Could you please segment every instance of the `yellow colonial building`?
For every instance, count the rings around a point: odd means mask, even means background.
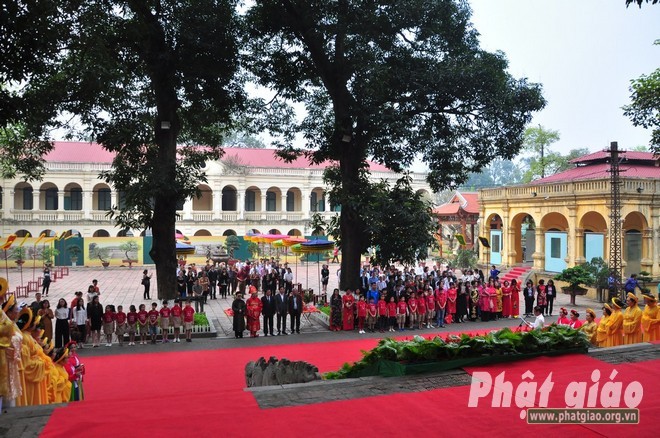
[[[614,226],[621,226],[623,270],[625,276],[642,271],[650,272],[654,278],[660,277],[660,160],[647,152],[622,152],[620,164],[621,174],[621,224],[611,224],[611,191],[608,152],[597,152],[573,160],[574,167],[566,171],[522,185],[479,190],[481,236],[489,240],[490,248],[481,248],[480,263],[510,266],[531,264],[535,272],[559,272],[566,268],[589,261],[596,256],[607,260],[609,256],[609,231]]]

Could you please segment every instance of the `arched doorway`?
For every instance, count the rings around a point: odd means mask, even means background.
[[[211,232],[205,229],[199,229],[201,230],[197,230],[194,234],[194,236],[212,236]]]
[[[568,228],[568,220],[561,214],[556,212],[552,212],[543,217],[541,221],[541,227],[544,231],[544,241],[545,263],[544,270],[550,272],[560,272],[567,267],[566,259],[568,250],[568,238],[567,234]]]
[[[625,218],[623,224],[624,237],[623,248],[623,258],[626,263],[623,274],[627,277],[634,273],[638,273],[642,270],[642,260],[646,252],[644,247],[643,230],[647,228],[647,221],[643,214],[636,212],[631,212]]]
[[[515,253],[514,262],[518,264],[533,262],[533,255],[536,250],[536,224],[534,218],[529,214],[525,212],[515,215],[511,222],[511,228],[513,231],[513,249]]]
[[[487,231],[489,234],[490,253],[489,260],[490,264],[498,265],[502,263],[502,253],[503,249],[502,238],[502,218],[497,214],[492,214],[487,220]]]
[[[232,229],[228,229],[223,232],[223,236],[237,236],[237,232]]]
[[[109,232],[103,229],[98,229],[100,230],[96,230],[93,234],[93,237],[110,237],[110,236]]]
[[[579,253],[576,262],[590,262],[595,258],[605,259],[605,239],[607,232],[607,224],[605,218],[598,212],[591,211],[584,214],[580,220],[579,225],[579,230],[583,236],[580,236],[580,232],[577,232],[578,242],[576,242]]]

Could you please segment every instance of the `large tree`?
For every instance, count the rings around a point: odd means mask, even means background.
[[[302,133],[310,149],[298,149],[283,141],[281,155],[288,158],[304,154],[314,162],[336,161],[340,169],[333,202],[341,204],[342,267],[340,284],[344,288],[357,286],[359,261],[368,244],[366,222],[362,216],[361,193],[370,158],[396,171],[405,170],[418,155],[429,167],[428,181],[435,190],[462,184],[469,172],[476,171],[496,157],[512,158],[521,148],[523,128],[529,123],[532,112],[545,106],[539,86],[507,74],[507,61],[502,53],[490,53],[479,48],[478,33],[471,27],[469,6],[463,1],[437,0],[391,1],[337,0],[256,0],[245,17],[250,27],[249,49],[253,57],[250,67],[262,85],[276,90],[276,98],[304,103],[307,117],[289,130]]]
[[[70,132],[95,140],[115,154],[112,169],[101,176],[119,191],[119,203],[112,208],[117,223],[124,227],[151,229],[153,233],[153,246],[150,254],[156,264],[159,298],[174,297],[176,264],[174,235],[177,205],[196,194],[197,183],[204,180],[203,166],[207,160],[220,158],[222,136],[233,124],[233,112],[244,102],[242,86],[236,82],[238,62],[236,1],[232,0],[67,0],[47,4],[57,4],[56,10],[40,11],[40,2],[10,0],[16,10],[28,9],[48,15],[66,28],[66,32],[53,32],[55,39],[41,51],[39,60],[26,65],[27,76],[11,97],[16,102],[32,102],[35,112],[47,115],[38,120],[19,118],[28,126],[56,125],[68,114],[76,124]],[[28,42],[9,38],[11,47]],[[48,112],[56,104],[57,113]],[[16,48],[15,53],[30,52]],[[43,105],[33,97],[42,97]]]

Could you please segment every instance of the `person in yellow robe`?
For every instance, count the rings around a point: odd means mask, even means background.
[[[45,368],[44,364],[38,355],[37,348],[39,348],[30,333],[32,329],[32,312],[30,308],[26,306],[21,312],[17,321],[17,326],[23,333],[23,338],[21,352],[24,379],[25,383],[24,390],[25,396],[23,401],[29,406],[47,404],[47,394],[44,386],[42,382],[45,378]]]
[[[623,313],[620,311],[623,307],[623,302],[617,297],[611,299],[612,315],[608,318],[607,327],[607,337],[606,346],[608,347],[623,345]]]
[[[5,278],[0,278],[0,302],[4,301],[0,313],[0,408],[14,406],[16,400],[22,395],[22,387],[19,373],[20,353],[20,338],[16,334],[21,335],[16,328],[14,321],[18,316],[18,305],[13,294],[6,300],[2,299],[5,297],[9,287],[8,283]]]
[[[598,324],[596,336],[596,342],[597,346],[601,347],[605,347],[607,342],[607,323],[612,313],[611,307],[607,303],[602,307],[603,314]]]
[[[586,311],[586,322],[583,323],[579,330],[583,331],[588,337],[592,345],[597,346],[597,325],[595,322],[596,314],[592,309],[588,308]]]
[[[632,293],[627,293],[627,302],[628,306],[625,311],[623,317],[624,344],[633,344],[642,342],[641,320],[642,316],[642,311],[638,305],[638,299],[636,295]]]
[[[643,334],[643,342],[649,342],[660,340],[660,307],[658,307],[657,298],[650,293],[644,293],[642,295],[645,301],[645,307],[642,313],[641,323]]]
[[[70,401],[72,384],[71,383],[67,372],[64,367],[68,358],[68,350],[65,348],[60,348],[54,355],[53,360],[55,369],[59,376],[57,391],[56,402],[63,402],[65,403]]]

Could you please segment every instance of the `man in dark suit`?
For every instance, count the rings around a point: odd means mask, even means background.
[[[276,312],[277,306],[276,307],[275,297],[273,297],[270,289],[267,289],[264,296],[261,298],[262,304],[263,326],[264,336],[274,335],[273,329],[274,323],[274,316]],[[279,324],[278,327],[279,330]]]
[[[277,318],[277,323],[278,335],[282,334],[287,336],[286,325],[287,318],[288,312],[288,297],[285,293],[285,288],[280,286],[279,292],[275,298]]]
[[[300,333],[300,320],[303,308],[303,302],[302,297],[298,288],[295,288],[292,294],[289,298],[289,312],[291,319],[291,332]]]

